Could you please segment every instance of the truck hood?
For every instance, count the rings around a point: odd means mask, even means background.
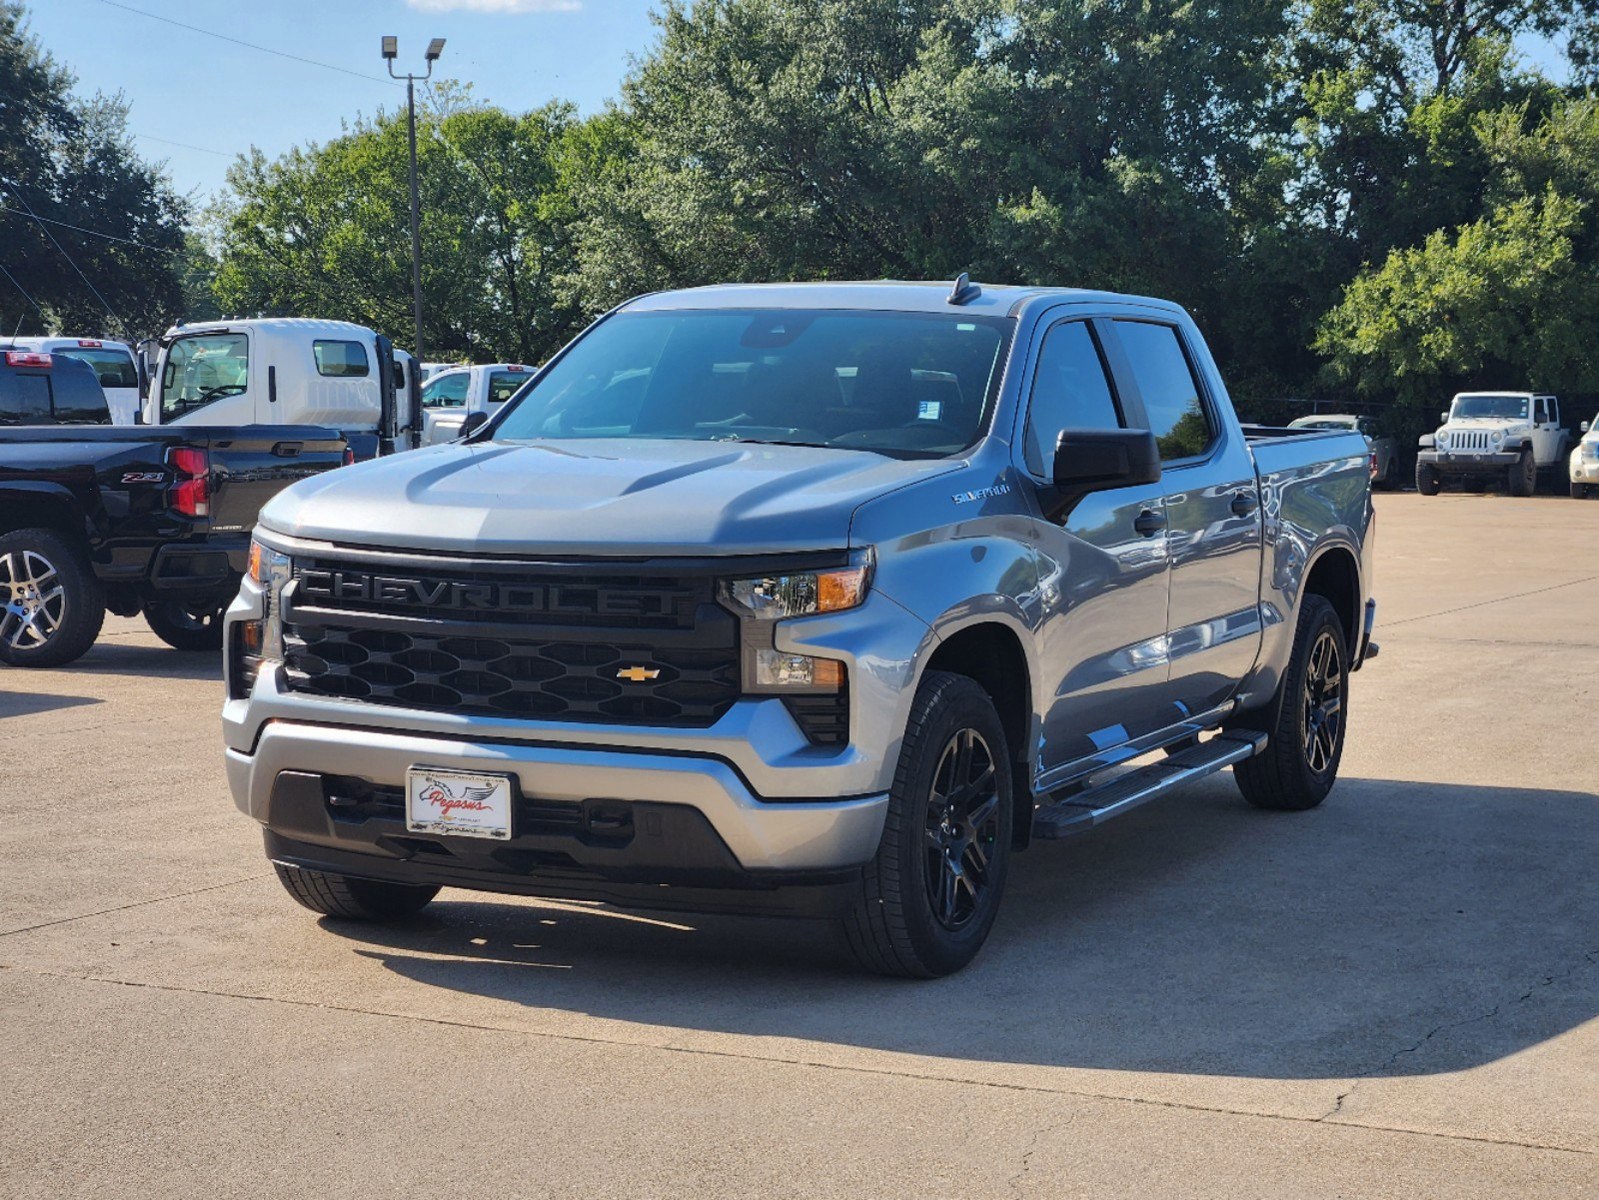
[[[261,526],[286,535],[329,542],[431,551],[500,554],[632,556],[759,553],[844,547],[854,510],[863,502],[915,482],[958,469],[963,459],[902,461],[867,451],[745,444],[619,439],[439,446],[358,464],[303,481],[279,493],[260,513]]]

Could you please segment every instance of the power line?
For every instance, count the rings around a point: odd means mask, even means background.
[[[188,143],[141,133],[137,133],[132,136],[142,140],[146,140],[183,148],[220,157],[235,157],[232,153],[201,147]]]
[[[127,331],[127,325],[81,269],[69,253],[41,220],[41,227],[51,242],[66,259],[74,271],[103,306],[114,321]],[[28,213],[38,219],[18,190],[13,186],[10,194],[21,204]]]
[[[41,318],[45,318],[45,313],[41,306],[11,273],[0,263],[0,271],[33,307],[40,314]]]
[[[285,59],[371,81],[386,83],[391,82],[383,77],[370,75],[347,68],[249,42],[199,26],[190,24],[113,0],[98,0],[102,4],[233,44]]]
[[[154,252],[168,254],[182,254],[181,248],[161,247],[134,239],[41,216],[31,211],[24,213],[7,208],[0,208],[0,215],[7,215],[51,225],[111,241],[129,245]]]

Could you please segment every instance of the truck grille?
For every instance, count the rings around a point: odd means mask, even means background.
[[[1490,449],[1490,436],[1487,431],[1475,430],[1451,432],[1449,440],[1449,449],[1453,450],[1476,451],[1486,451]]]
[[[714,577],[610,572],[573,564],[449,563],[417,570],[408,559],[374,566],[357,561],[299,560],[284,605],[286,682],[290,691],[433,711],[526,719],[699,727],[711,725],[740,697],[738,621],[714,602]]]

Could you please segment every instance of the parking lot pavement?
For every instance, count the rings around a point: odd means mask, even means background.
[[[1599,502],[1405,494],[1379,496],[1379,658],[1355,678],[1342,782],[1311,814],[1260,814],[1245,807],[1224,775],[1076,841],[1042,845],[1021,858],[990,946],[963,975],[923,985],[862,977],[842,968],[821,932],[802,925],[650,915],[449,892],[417,924],[385,931],[317,920],[282,894],[222,779],[215,662],[166,650],[138,622],[111,620],[103,643],[72,669],[0,679],[0,1078],[0,1191],[17,1196],[241,1195],[796,1196],[1590,1196],[1599,1194],[1599,778],[1593,767],[1599,682]]]

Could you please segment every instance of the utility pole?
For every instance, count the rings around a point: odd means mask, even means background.
[[[410,221],[414,321],[415,325],[413,355],[419,366],[423,358],[423,310],[421,274],[420,204],[419,199],[414,84],[417,79],[430,80],[433,63],[441,56],[446,39],[432,38],[425,52],[426,73],[419,77],[409,72],[403,76],[407,85],[409,169]],[[394,63],[397,56],[397,37],[383,36],[382,41],[382,54],[391,77],[397,79],[403,77],[395,72]]]

